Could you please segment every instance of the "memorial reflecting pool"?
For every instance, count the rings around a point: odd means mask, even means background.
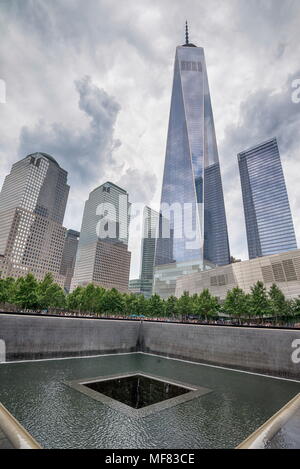
[[[276,379],[158,357],[138,353],[121,355],[15,363],[0,364],[0,400],[8,409],[44,448],[184,448],[188,449],[203,448],[234,448],[298,393],[300,392],[300,383]],[[208,392],[177,404],[157,410],[140,418],[132,417],[70,386],[70,382],[81,380],[87,382],[96,377],[100,378],[120,374],[137,375],[140,374],[162,377],[168,382],[180,382],[193,389],[206,388]],[[185,390],[181,390],[175,388],[171,390],[177,395],[188,395]],[[166,398],[164,386],[153,391]],[[149,391],[151,383],[145,380],[143,390]],[[150,405],[158,399],[153,395]]]

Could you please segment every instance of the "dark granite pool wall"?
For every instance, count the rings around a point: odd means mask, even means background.
[[[293,363],[292,355],[295,350],[292,346],[293,341],[300,339],[300,330],[286,330],[243,328],[204,326],[164,324],[148,323],[144,322],[141,329],[140,345],[143,351],[156,354],[198,362],[229,367],[244,370],[283,377],[300,379],[300,364]]]
[[[0,339],[4,340],[6,345],[6,360],[17,360],[47,358],[79,356],[105,353],[132,352],[137,351],[140,326],[139,322],[109,321],[102,321],[90,319],[81,319],[49,317],[6,315],[0,314]]]
[[[102,320],[45,317],[21,316],[10,314],[0,314],[0,338],[6,342],[6,360],[15,360],[79,356],[96,354],[140,351],[193,361],[229,367],[284,377],[300,379],[300,364],[293,363],[292,358],[293,349],[291,344],[296,340],[300,340],[300,330],[286,330],[239,328],[172,324],[110,320]]]

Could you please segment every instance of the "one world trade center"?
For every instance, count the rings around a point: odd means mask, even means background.
[[[173,85],[162,190],[159,230],[156,243],[154,285],[154,292],[166,297],[174,293],[176,280],[179,276],[219,265],[226,265],[230,263],[230,257],[226,217],[218,153],[210,95],[204,50],[189,42],[188,29],[186,24],[186,43],[176,48]]]

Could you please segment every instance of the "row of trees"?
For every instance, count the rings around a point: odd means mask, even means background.
[[[300,315],[300,297],[293,300],[287,300],[282,292],[276,284],[273,284],[269,290],[267,290],[263,283],[259,281],[251,289],[251,293],[247,294],[241,289],[237,287],[227,293],[227,296],[222,307],[223,312],[239,320],[240,323],[243,319],[261,318],[273,318],[277,321],[280,318],[294,318]]]
[[[7,303],[15,305],[22,309],[36,310],[57,309],[83,313],[92,313],[97,315],[140,316],[176,318],[180,319],[190,317],[208,320],[218,318],[220,314],[226,315],[239,321],[270,317],[277,319],[300,316],[300,299],[287,300],[277,285],[272,285],[269,292],[261,281],[251,288],[251,293],[247,294],[239,288],[229,291],[224,302],[220,303],[217,298],[211,295],[208,289],[201,293],[191,296],[186,291],[180,299],[172,296],[166,300],[161,299],[157,294],[148,299],[141,295],[121,293],[115,289],[108,290],[91,284],[85,287],[78,287],[71,293],[66,295],[60,286],[55,283],[51,274],[47,274],[39,283],[31,273],[25,277],[15,280],[11,278],[0,279],[0,303]]]
[[[59,285],[54,282],[52,274],[47,274],[42,281],[38,282],[32,274],[28,274],[26,277],[22,277],[17,279],[11,278],[0,279],[0,303],[4,304],[6,303],[17,306],[22,309],[38,310],[42,310],[50,308],[65,308],[67,304],[65,292]]]

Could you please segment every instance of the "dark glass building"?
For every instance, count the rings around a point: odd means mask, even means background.
[[[149,207],[146,206],[144,209],[143,220],[143,232],[141,250],[141,265],[140,272],[141,286],[141,292],[144,296],[148,297],[152,295],[153,280],[154,268],[154,264],[155,248],[159,215],[158,213]]]
[[[242,189],[247,235],[249,255],[250,259],[276,254],[297,249],[297,245],[292,217],[283,171],[276,137],[266,142],[260,144],[238,154],[238,158]]]
[[[65,282],[64,287],[66,292],[70,291],[71,282],[73,277],[76,257],[80,235],[80,232],[70,229],[66,233],[65,241],[60,272],[65,278]]]

